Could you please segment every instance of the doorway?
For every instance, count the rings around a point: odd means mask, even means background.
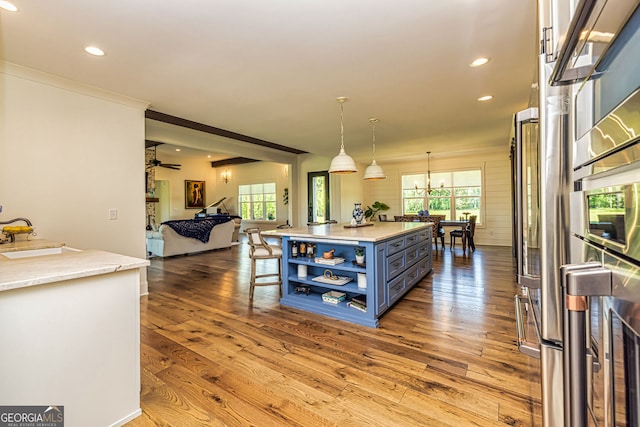
[[[171,219],[170,216],[170,185],[169,181],[165,180],[156,180],[155,183],[155,193],[159,200],[157,205],[156,218],[156,223],[160,224]]]
[[[329,175],[328,171],[321,171],[317,172],[308,172],[308,222],[317,222],[322,223],[330,220],[330,208]]]

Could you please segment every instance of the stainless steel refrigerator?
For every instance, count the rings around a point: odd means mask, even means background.
[[[524,353],[540,358],[544,426],[639,426],[640,384],[640,14],[637,0],[583,0],[574,5],[572,1],[539,1],[540,35],[538,124],[531,113],[516,114],[515,141],[515,239],[518,270],[517,280],[523,291],[516,296],[519,346]]]

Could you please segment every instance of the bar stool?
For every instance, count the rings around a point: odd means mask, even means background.
[[[266,243],[261,234],[259,228],[249,228],[244,230],[248,237],[248,243],[250,247],[249,255],[251,259],[250,299],[251,302],[253,299],[255,286],[267,286],[278,285],[280,297],[282,297],[282,251],[281,247],[270,245]],[[268,260],[275,259],[278,261],[278,272],[261,274],[259,276],[256,271],[256,260]],[[277,280],[258,282],[258,278],[277,277]]]

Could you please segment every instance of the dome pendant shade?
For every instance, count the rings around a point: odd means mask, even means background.
[[[352,157],[346,154],[344,147],[341,147],[339,154],[333,158],[329,169],[329,173],[340,174],[348,174],[358,172],[354,161]]]
[[[340,97],[336,99],[340,104],[341,111],[340,128],[341,143],[340,147],[340,151],[338,155],[332,159],[329,170],[329,173],[336,174],[349,174],[357,172],[357,169],[353,158],[346,154],[344,147],[344,128],[343,124],[344,120],[344,102],[348,101],[348,98],[344,97]]]
[[[369,119],[372,125],[372,130],[373,154],[372,163],[366,168],[363,180],[376,180],[387,179],[381,166],[378,165],[375,159],[375,144],[376,140],[375,133],[375,127],[379,120],[379,119],[373,117]]]
[[[364,176],[364,180],[376,180],[387,179],[381,166],[378,165],[374,159],[371,164],[366,168]]]

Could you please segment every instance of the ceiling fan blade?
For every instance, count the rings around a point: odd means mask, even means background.
[[[162,164],[161,164],[158,166],[164,167],[170,169],[176,170],[180,170],[180,165]]]

